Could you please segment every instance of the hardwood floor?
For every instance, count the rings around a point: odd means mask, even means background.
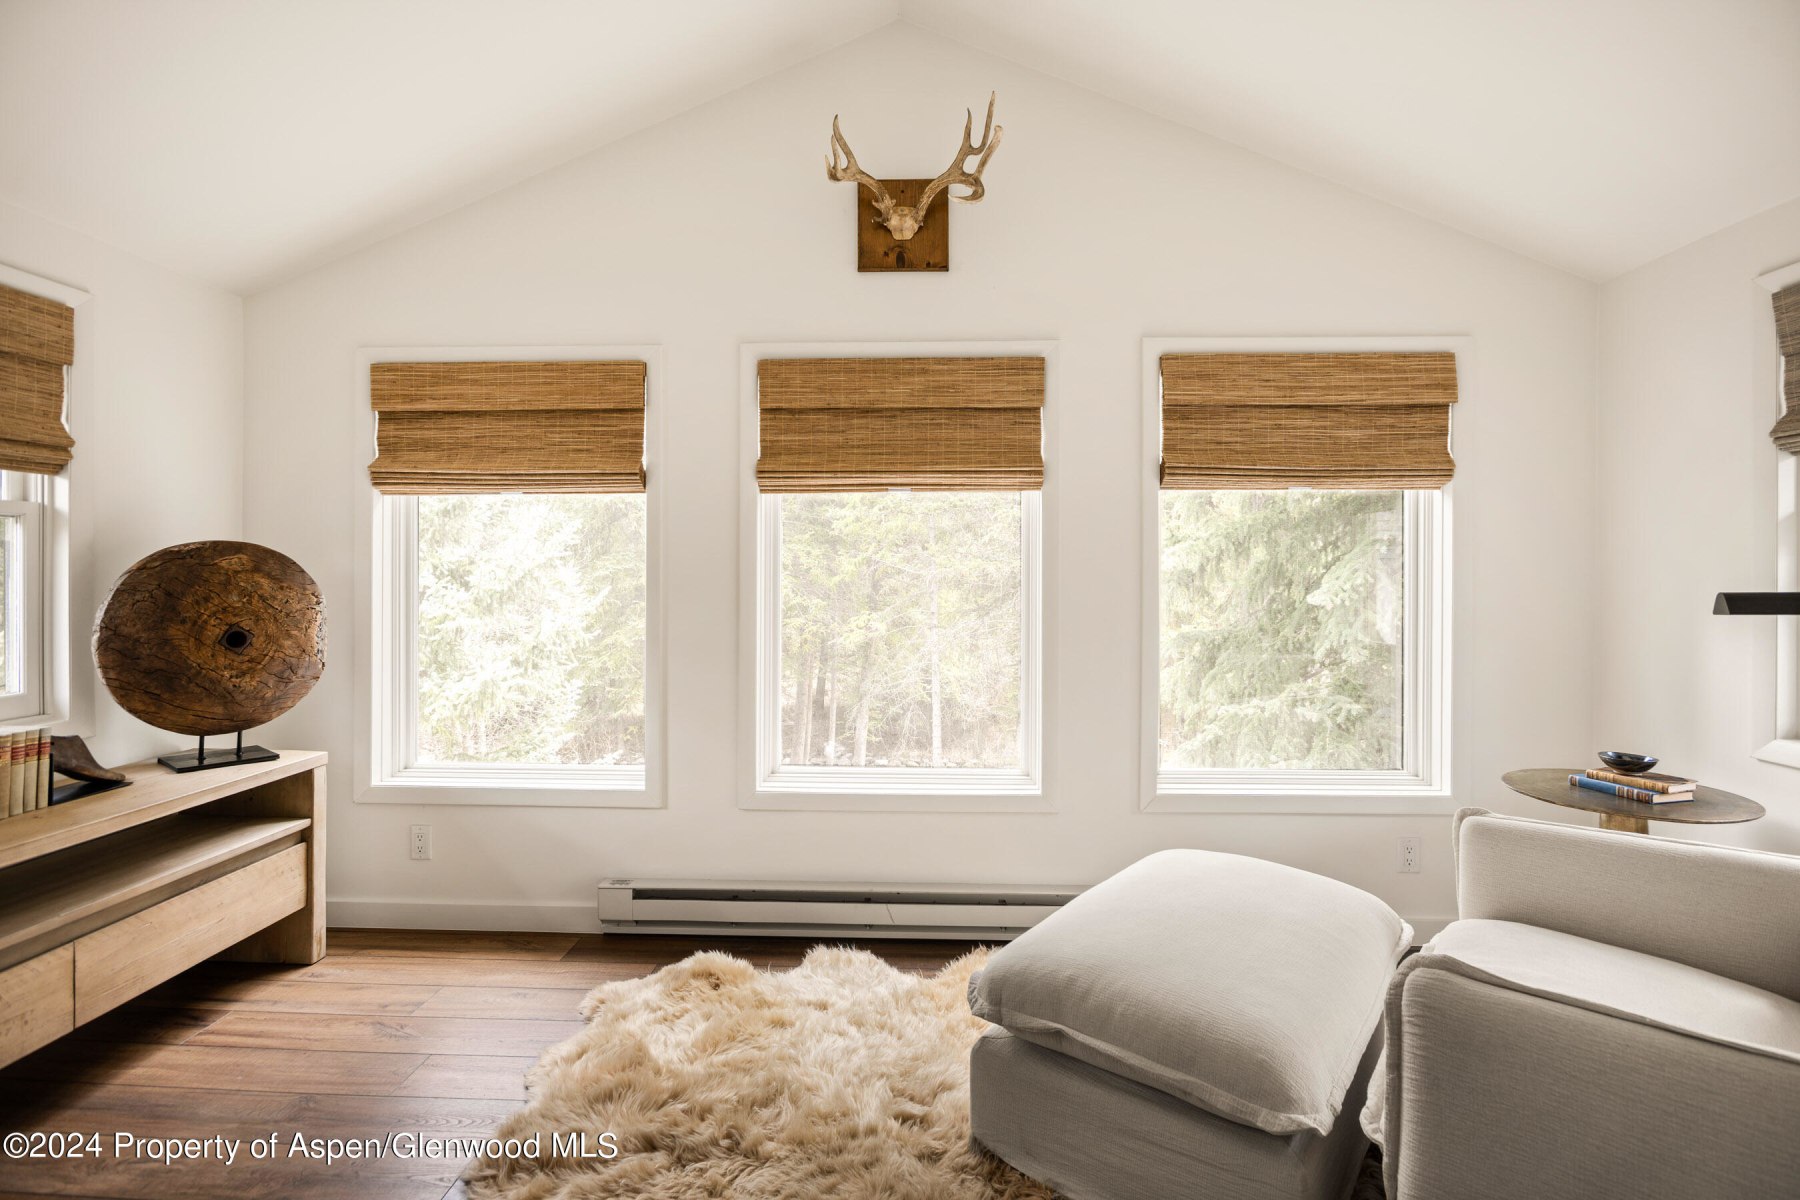
[[[393,1131],[469,1139],[483,1136],[524,1099],[523,1075],[543,1048],[579,1029],[576,1006],[599,983],[641,976],[702,949],[725,950],[769,970],[796,966],[812,942],[798,940],[332,930],[325,959],[306,967],[205,963],[0,1072],[0,1135],[17,1131],[101,1136],[101,1154],[53,1159],[0,1158],[0,1200],[45,1196],[201,1200],[435,1200],[459,1193],[462,1155],[326,1161],[290,1155],[293,1139],[378,1139]],[[241,1142],[235,1162],[192,1160],[168,1164],[114,1141],[121,1132],[142,1139],[222,1139]],[[930,972],[970,948],[965,942],[860,942],[900,969]],[[253,1160],[250,1143],[274,1134],[280,1142],[273,1159]]]

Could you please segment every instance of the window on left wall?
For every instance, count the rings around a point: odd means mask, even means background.
[[[52,562],[49,541],[52,518],[51,478],[17,471],[0,471],[0,722],[28,719],[49,713],[52,645],[47,597]]]

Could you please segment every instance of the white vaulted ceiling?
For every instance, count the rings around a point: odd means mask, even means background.
[[[909,19],[1047,73],[1052,73],[1592,279],[1607,279],[1800,194],[1800,0],[1132,0],[1104,5],[1085,0],[908,0]]]
[[[895,10],[884,0],[12,0],[0,0],[0,199],[123,248],[240,291],[250,291],[492,192],[892,21]]]
[[[1800,193],[1800,0],[980,0],[151,0],[0,0],[0,200],[238,291],[252,291],[503,187],[899,19],[1116,98],[1590,278],[1606,279]]]

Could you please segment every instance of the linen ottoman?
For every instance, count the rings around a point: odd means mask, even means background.
[[[994,1025],[971,1052],[971,1111],[973,1140],[1071,1200],[1155,1200],[1160,1197],[1219,1197],[1234,1200],[1336,1200],[1348,1194],[1368,1143],[1356,1120],[1378,1052],[1385,987],[1411,940],[1411,929],[1384,902],[1347,884],[1278,864],[1196,849],[1155,853],[1096,886],[997,953],[969,985],[972,1011]]]

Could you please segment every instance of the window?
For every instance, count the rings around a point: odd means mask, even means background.
[[[1246,786],[1332,787],[1423,778],[1429,740],[1424,702],[1432,651],[1427,579],[1440,496],[1428,491],[1333,490],[1247,491],[1163,491],[1161,495],[1157,766],[1161,790]]]
[[[0,721],[14,721],[49,715],[51,692],[51,645],[48,598],[51,562],[48,532],[52,525],[51,477],[15,471],[0,471]]]
[[[66,425],[70,369],[75,362],[75,308],[88,298],[85,292],[0,264],[0,340],[7,350],[0,358],[0,476],[0,726],[26,727],[53,724],[69,718],[68,618],[67,471],[74,443]]]
[[[989,354],[959,345],[907,345],[904,358],[834,346],[832,357],[776,357],[763,348],[745,348],[754,415],[746,430],[754,481],[754,555],[745,561],[756,602],[747,617],[754,757],[748,807],[1017,811],[1041,808],[1043,426],[1048,364],[1040,345],[1008,346]]]
[[[1778,533],[1774,587],[1781,592],[1800,591],[1800,459],[1800,332],[1800,261],[1760,275],[1756,281],[1772,294],[1773,322],[1760,333],[1753,369],[1757,392],[1773,401],[1772,411],[1779,416],[1771,432],[1777,455],[1777,502],[1773,527]],[[1759,747],[1753,752],[1755,759],[1800,769],[1800,620],[1780,618],[1757,623],[1751,635],[1763,641],[1761,656],[1769,675],[1757,680],[1762,699],[1757,714]]]
[[[764,496],[765,605],[771,617],[764,652],[765,735],[763,785],[777,790],[1036,790],[1038,492],[896,492]]]
[[[1455,347],[1423,341],[1393,345],[1197,341],[1147,343],[1149,447],[1159,470],[1148,485],[1146,632],[1146,808],[1176,811],[1340,811],[1355,796],[1409,812],[1447,797],[1448,726],[1445,491],[1455,468],[1448,452],[1449,416],[1458,388]]]
[[[394,496],[384,498],[395,571],[399,664],[392,700],[398,701],[391,773],[415,782],[454,783],[533,782],[550,785],[642,788],[646,747],[646,504],[643,495],[497,495]]]
[[[372,594],[375,628],[365,801],[653,807],[657,752],[654,541],[644,456],[647,363],[637,359],[519,360],[498,354],[465,361],[370,361],[376,456],[369,469],[375,505]]]

